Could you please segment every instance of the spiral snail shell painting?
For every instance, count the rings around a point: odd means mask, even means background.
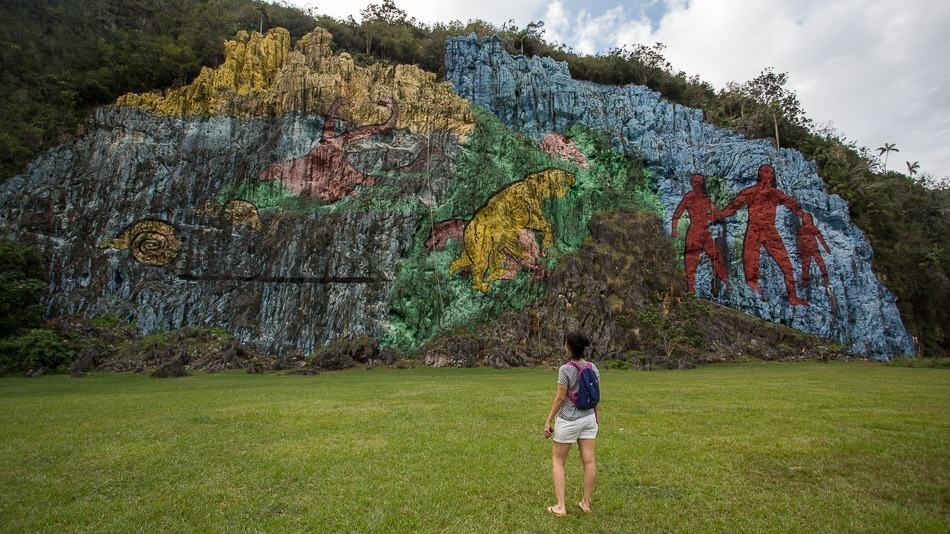
[[[134,259],[144,264],[161,266],[169,264],[176,256],[180,248],[181,242],[175,227],[163,221],[146,219],[138,221],[133,224],[116,237],[100,243],[98,247],[102,249],[111,248],[119,250],[129,249]]]
[[[201,216],[222,219],[232,226],[245,226],[255,231],[261,230],[261,220],[257,208],[253,203],[243,200],[238,200],[234,199],[226,202],[223,206],[213,201],[209,201],[199,208],[194,210],[195,214]]]
[[[241,225],[247,226],[254,230],[260,230],[261,223],[257,208],[253,203],[242,200],[231,200],[224,204],[223,210],[224,218],[231,224],[236,226]]]

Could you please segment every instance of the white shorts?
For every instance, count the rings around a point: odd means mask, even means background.
[[[595,414],[591,414],[573,421],[556,418],[553,435],[553,440],[558,443],[574,443],[579,439],[595,439],[598,431],[598,426]]]

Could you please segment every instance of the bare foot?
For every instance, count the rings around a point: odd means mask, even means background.
[[[565,508],[556,505],[550,506],[545,510],[550,513],[558,517],[565,516],[567,513]]]
[[[807,306],[809,305],[807,301],[801,299],[795,296],[790,296],[788,300],[789,300],[789,304],[792,306]]]
[[[591,513],[590,504],[583,501],[579,501],[581,502],[578,502],[578,506],[582,509],[583,512],[587,513]]]

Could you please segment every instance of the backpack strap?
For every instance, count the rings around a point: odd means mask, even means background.
[[[579,390],[581,374],[582,370],[594,368],[592,362],[585,362],[589,365],[583,369],[573,360],[568,360],[568,364],[575,368],[578,373],[577,379],[578,391],[572,395],[570,389],[568,389],[567,394],[568,399],[576,406],[577,396],[579,394]]]
[[[579,376],[581,371],[587,369],[592,369],[594,365],[590,362],[584,362],[588,365],[582,369],[575,361],[569,359],[568,364],[572,365],[578,372]]]
[[[572,394],[570,388],[568,388],[567,393],[567,397],[576,408],[576,403],[577,393]],[[580,374],[580,370],[578,365],[572,360],[568,360],[567,364],[575,368],[578,372],[578,384],[579,382]]]

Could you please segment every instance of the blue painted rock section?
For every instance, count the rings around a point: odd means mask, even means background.
[[[840,197],[827,192],[814,164],[796,150],[777,149],[767,140],[749,140],[735,132],[704,123],[702,111],[670,103],[644,86],[609,86],[571,79],[567,64],[547,58],[529,58],[509,55],[496,37],[480,39],[473,35],[446,40],[446,76],[459,95],[491,111],[510,127],[539,141],[548,132],[564,132],[572,125],[581,124],[607,132],[615,146],[641,159],[655,178],[655,190],[665,206],[664,224],[669,232],[674,209],[691,189],[690,174],[701,173],[715,180],[726,201],[756,183],[757,171],[763,163],[775,168],[775,186],[813,217],[815,225],[826,241],[831,252],[821,250],[829,277],[827,286],[813,261],[810,286],[804,287],[796,239],[802,219],[785,206],[778,206],[773,224],[790,259],[798,296],[810,305],[790,305],[782,270],[764,248],[760,249],[760,292],[753,291],[744,281],[743,242],[747,230],[748,208],[741,208],[725,224],[715,223],[708,228],[727,264],[730,286],[716,281],[709,259],[703,254],[695,277],[696,294],[771,321],[782,323],[805,332],[839,341],[853,353],[883,359],[915,352],[913,340],[903,325],[893,296],[871,270],[872,250],[862,231],[850,222],[847,203]]]

